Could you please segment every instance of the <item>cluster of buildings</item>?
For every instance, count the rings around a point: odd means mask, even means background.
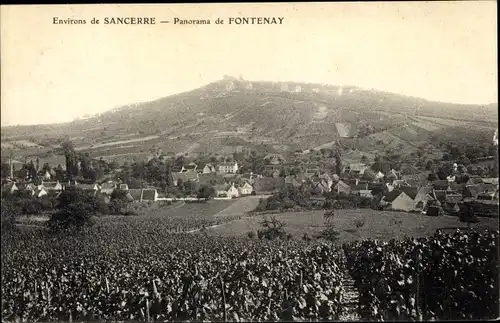
[[[408,212],[427,212],[430,206],[434,207],[438,206],[449,213],[457,212],[467,204],[472,202],[484,205],[488,208],[495,208],[498,215],[498,178],[484,178],[469,172],[469,180],[464,183],[458,183],[456,178],[468,171],[462,165],[456,165],[453,173],[444,180],[429,181],[426,172],[417,169],[403,174],[393,169],[386,172],[374,171],[365,163],[352,163],[342,165],[340,174],[333,173],[320,163],[302,162],[287,163],[281,154],[268,154],[264,159],[265,165],[263,174],[241,173],[240,166],[237,161],[214,164],[207,164],[200,167],[193,162],[171,171],[171,181],[174,186],[180,187],[190,181],[194,187],[204,185],[213,186],[217,198],[235,198],[248,195],[268,195],[288,186],[309,190],[312,195],[321,197],[330,192],[347,195],[355,195],[372,199],[377,198],[380,208]],[[156,188],[130,189],[126,184],[112,181],[100,184],[66,183],[51,181],[52,175],[49,171],[42,175],[40,185],[28,184],[22,185],[12,182],[3,188],[13,192],[17,190],[27,190],[35,197],[42,197],[52,192],[57,194],[69,187],[76,187],[93,194],[110,195],[116,189],[127,190],[130,201],[155,201],[163,199]],[[292,175],[285,175],[284,168],[300,169]]]

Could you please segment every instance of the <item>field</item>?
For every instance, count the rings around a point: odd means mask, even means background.
[[[134,230],[139,227],[144,231],[154,228],[155,232],[159,231],[168,233],[192,231],[200,230],[203,226],[207,227],[219,225],[238,219],[246,215],[246,212],[252,211],[258,205],[259,197],[253,196],[230,200],[214,200],[201,203],[194,203],[176,202],[169,204],[163,201],[155,203],[135,203],[130,207],[137,212],[138,216],[126,216],[112,215],[97,217],[95,220],[97,225],[92,229],[99,231],[111,229],[115,230]],[[47,214],[38,216],[21,216],[16,219],[17,223],[22,226],[39,226],[50,218]]]
[[[223,218],[225,204],[170,206],[140,217],[105,217],[93,227],[78,234],[53,236],[44,231],[28,228],[11,235],[2,235],[2,320],[6,322],[23,321],[207,321],[340,321],[351,320],[378,321],[438,319],[494,318],[498,313],[498,293],[494,292],[498,282],[497,247],[498,234],[481,231],[456,232],[451,235],[435,235],[421,239],[402,239],[387,243],[379,240],[364,240],[337,246],[318,240],[267,241],[243,237],[216,237],[194,234],[171,234],[168,229],[174,221],[192,215],[201,218]],[[357,228],[356,221],[362,219],[366,221],[351,238],[378,238],[386,241],[407,234],[430,235],[435,229],[458,224],[456,219],[420,217],[410,214],[365,211],[339,211],[335,223],[339,228]],[[279,216],[288,222],[294,234],[301,234],[305,228],[316,230],[322,226],[322,212],[304,212]],[[352,294],[353,312],[349,312],[345,299]],[[494,225],[484,220],[477,228]],[[423,262],[415,264],[414,259],[420,253]],[[227,225],[225,233],[238,228]],[[447,283],[454,271],[454,284]],[[234,214],[230,204],[228,214]]]
[[[456,217],[447,216],[437,217],[431,217],[419,214],[413,214],[400,212],[376,211],[369,209],[360,209],[356,210],[336,210],[335,216],[332,222],[339,233],[339,243],[349,242],[362,239],[379,239],[383,240],[394,239],[400,239],[406,236],[430,236],[438,229],[446,228],[467,227]],[[292,212],[280,214],[275,214],[276,218],[287,223],[285,230],[296,238],[300,238],[306,233],[311,237],[316,235],[324,229],[323,211],[311,211],[307,212]],[[209,235],[218,236],[246,236],[249,231],[262,229],[260,223],[266,216],[270,218],[273,214],[242,218],[208,230]],[[498,229],[498,219],[481,218],[481,222],[471,226],[480,230],[488,228],[494,230]]]

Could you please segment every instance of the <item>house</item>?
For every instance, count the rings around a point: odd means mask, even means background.
[[[456,176],[452,174],[452,175],[447,176],[446,180],[450,183],[452,183],[456,181]]]
[[[38,185],[38,189],[44,189],[48,192],[49,191],[61,191],[63,190],[63,186],[58,182],[60,181],[54,182],[44,182],[42,181],[41,185]]]
[[[348,165],[348,174],[351,176],[362,176],[364,173],[368,168],[365,163],[353,163]]]
[[[448,189],[446,190],[450,192],[454,192],[462,194],[466,186],[466,183],[458,183],[454,182],[456,183],[450,183]]]
[[[432,198],[433,196],[434,200],[439,202],[439,205],[441,205],[445,202],[447,194],[446,190],[437,190],[435,189],[434,188]]]
[[[215,173],[216,171],[215,167],[211,164],[206,164],[203,169],[202,173],[205,174]]]
[[[362,179],[370,181],[373,181],[377,179],[377,173],[376,173],[370,168],[366,168],[363,173],[361,177]],[[383,174],[382,175],[383,177]]]
[[[48,181],[50,181],[51,177],[51,173],[50,175],[49,171],[46,171],[44,175],[43,176],[43,180]]]
[[[416,197],[418,193],[419,189],[417,187],[413,187],[407,186],[409,187],[403,187],[398,190],[401,190],[403,192],[413,200],[415,200]]]
[[[432,182],[432,185],[435,190],[447,190],[449,188],[450,184],[447,180],[436,180]]]
[[[332,174],[331,179],[332,177],[333,182],[336,183],[339,181],[340,181],[340,176],[336,174]]]
[[[240,175],[239,177],[240,181],[248,183],[252,185],[254,182],[254,178],[258,177],[252,173],[254,172],[249,172],[251,173],[245,173]]]
[[[48,192],[43,188],[39,189],[36,189],[32,191],[32,196],[39,198],[43,197],[44,196],[48,195]]]
[[[24,188],[25,192],[26,191],[34,192],[37,188],[37,186],[32,183],[28,183]]]
[[[178,186],[179,181],[184,182],[190,181],[194,182],[198,182],[199,180],[199,174],[196,172],[190,171],[188,172],[179,172],[171,173],[172,181],[174,185],[174,186]]]
[[[302,182],[299,182],[294,175],[290,175],[285,177],[285,185],[289,185],[296,188],[300,187],[302,184]]]
[[[182,167],[181,172],[181,173],[188,172],[195,172],[197,168],[197,164],[193,163],[189,163],[189,164]]]
[[[238,170],[238,166],[237,162],[233,162],[229,163],[223,163],[218,166],[218,169],[219,173],[231,173],[236,174]]]
[[[331,186],[328,186],[328,184],[325,180],[317,179],[312,181],[311,182],[311,189],[313,193],[314,194],[321,195],[325,193],[327,193],[331,191]]]
[[[239,192],[234,185],[235,184],[228,185],[230,184],[224,184],[220,185],[214,185],[216,192],[217,197],[228,197],[232,198],[240,196]]]
[[[326,173],[324,173],[319,176],[319,178],[323,181],[324,181],[326,185],[324,186],[328,187],[328,192],[332,190],[331,189],[334,183],[333,179]]]
[[[367,189],[361,189],[359,192],[359,193],[361,197],[372,198],[374,197],[372,191],[373,190]]]
[[[15,182],[13,182],[6,185],[6,190],[8,191],[12,194],[17,191],[19,191],[19,189]]]
[[[376,174],[375,179],[378,180],[380,180],[384,178],[386,176],[380,171],[377,173]]]
[[[415,204],[413,199],[404,192],[400,190],[394,189],[394,190],[385,194],[382,198],[381,204],[391,210],[398,211],[403,211],[408,212],[413,210]]]
[[[319,174],[321,171],[319,167],[312,167],[310,168],[304,168],[304,172],[303,172],[305,176],[309,178]]]
[[[386,174],[385,178],[389,180],[395,180],[399,179],[400,175],[396,170],[392,169]]]
[[[351,193],[356,194],[360,193],[363,189],[363,191],[368,190],[368,183],[366,182],[360,183],[362,182],[357,181],[356,184],[352,185],[351,186]]]
[[[334,191],[338,193],[341,193],[350,194],[351,190],[351,187],[347,184],[341,180],[334,186]]]
[[[497,189],[496,191],[484,192],[478,194],[476,198],[479,200],[498,200],[499,196],[499,193]]]
[[[278,154],[268,154],[263,158],[266,164],[275,165],[281,164],[285,162],[285,158],[282,155]]]
[[[419,188],[417,193],[414,199],[415,205],[414,209],[416,210],[420,210],[421,211],[425,209],[430,201],[434,201],[435,200],[433,196],[434,195],[432,186],[426,185],[428,186],[423,186]]]
[[[464,188],[463,196],[467,198],[477,198],[477,196],[481,193],[487,192],[488,190],[487,186],[484,184],[477,184],[475,185],[466,185],[465,190]]]
[[[120,184],[119,187],[120,190],[129,190],[128,184]]]
[[[253,187],[248,183],[244,183],[243,185],[238,187],[238,191],[240,196],[247,195],[248,195],[252,194],[253,190]]]
[[[409,187],[410,185],[404,180],[395,180],[392,182],[392,186],[395,188]]]
[[[477,185],[482,184],[484,183],[482,178],[478,177],[470,177],[468,181],[467,180],[466,185]]]
[[[113,192],[117,187],[117,185],[116,184],[112,182],[107,182],[109,183],[104,183],[101,185],[100,192],[106,194],[111,195]]]
[[[285,187],[285,180],[283,177],[277,178],[265,177],[261,177],[263,178],[256,178],[254,182],[253,188],[257,194],[269,194],[273,193],[281,188]]]
[[[499,182],[499,178],[497,177],[495,178],[482,178],[482,182],[486,184],[496,185],[498,188]]]
[[[80,189],[93,194],[95,195],[98,191],[99,193],[100,188],[98,184],[79,184],[76,186],[79,190]]]

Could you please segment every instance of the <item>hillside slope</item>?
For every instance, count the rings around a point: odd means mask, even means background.
[[[301,150],[328,145],[342,138],[363,137],[373,134],[395,131],[400,132],[395,136],[409,137],[400,129],[407,129],[416,140],[420,136],[413,128],[425,133],[445,127],[448,122],[452,127],[460,122],[468,128],[471,124],[493,129],[497,127],[497,104],[484,106],[441,103],[373,90],[365,90],[350,86],[327,86],[316,84],[295,83],[251,82],[226,76],[224,79],[194,90],[148,102],[135,104],[112,110],[90,118],[63,124],[9,127],[2,128],[2,150],[17,148],[31,155],[55,148],[62,137],[70,138],[79,150],[87,150],[96,156],[119,156],[129,154],[147,154],[150,150],[160,148],[164,151],[179,153],[200,152],[230,152],[236,147],[250,148],[263,143],[268,144],[271,150]],[[18,144],[22,140],[39,146]]]

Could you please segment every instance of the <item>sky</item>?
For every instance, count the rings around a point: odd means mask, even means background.
[[[70,121],[83,115],[99,113],[127,104],[147,101],[190,90],[220,79],[225,75],[240,76],[248,80],[310,82],[371,88],[445,102],[480,104],[498,102],[496,1],[451,1],[447,2],[405,2],[229,4],[109,5],[12,5],[0,7],[1,74],[1,125],[58,123]],[[155,17],[157,21],[179,19],[211,19],[211,25],[176,25],[172,24],[138,25],[102,25],[103,17],[128,17]],[[227,25],[228,17],[284,17],[283,25]],[[52,23],[54,17],[87,20],[86,25],[60,25]],[[100,19],[100,25],[89,24],[93,16]],[[224,25],[213,24],[218,17],[226,20]]]

